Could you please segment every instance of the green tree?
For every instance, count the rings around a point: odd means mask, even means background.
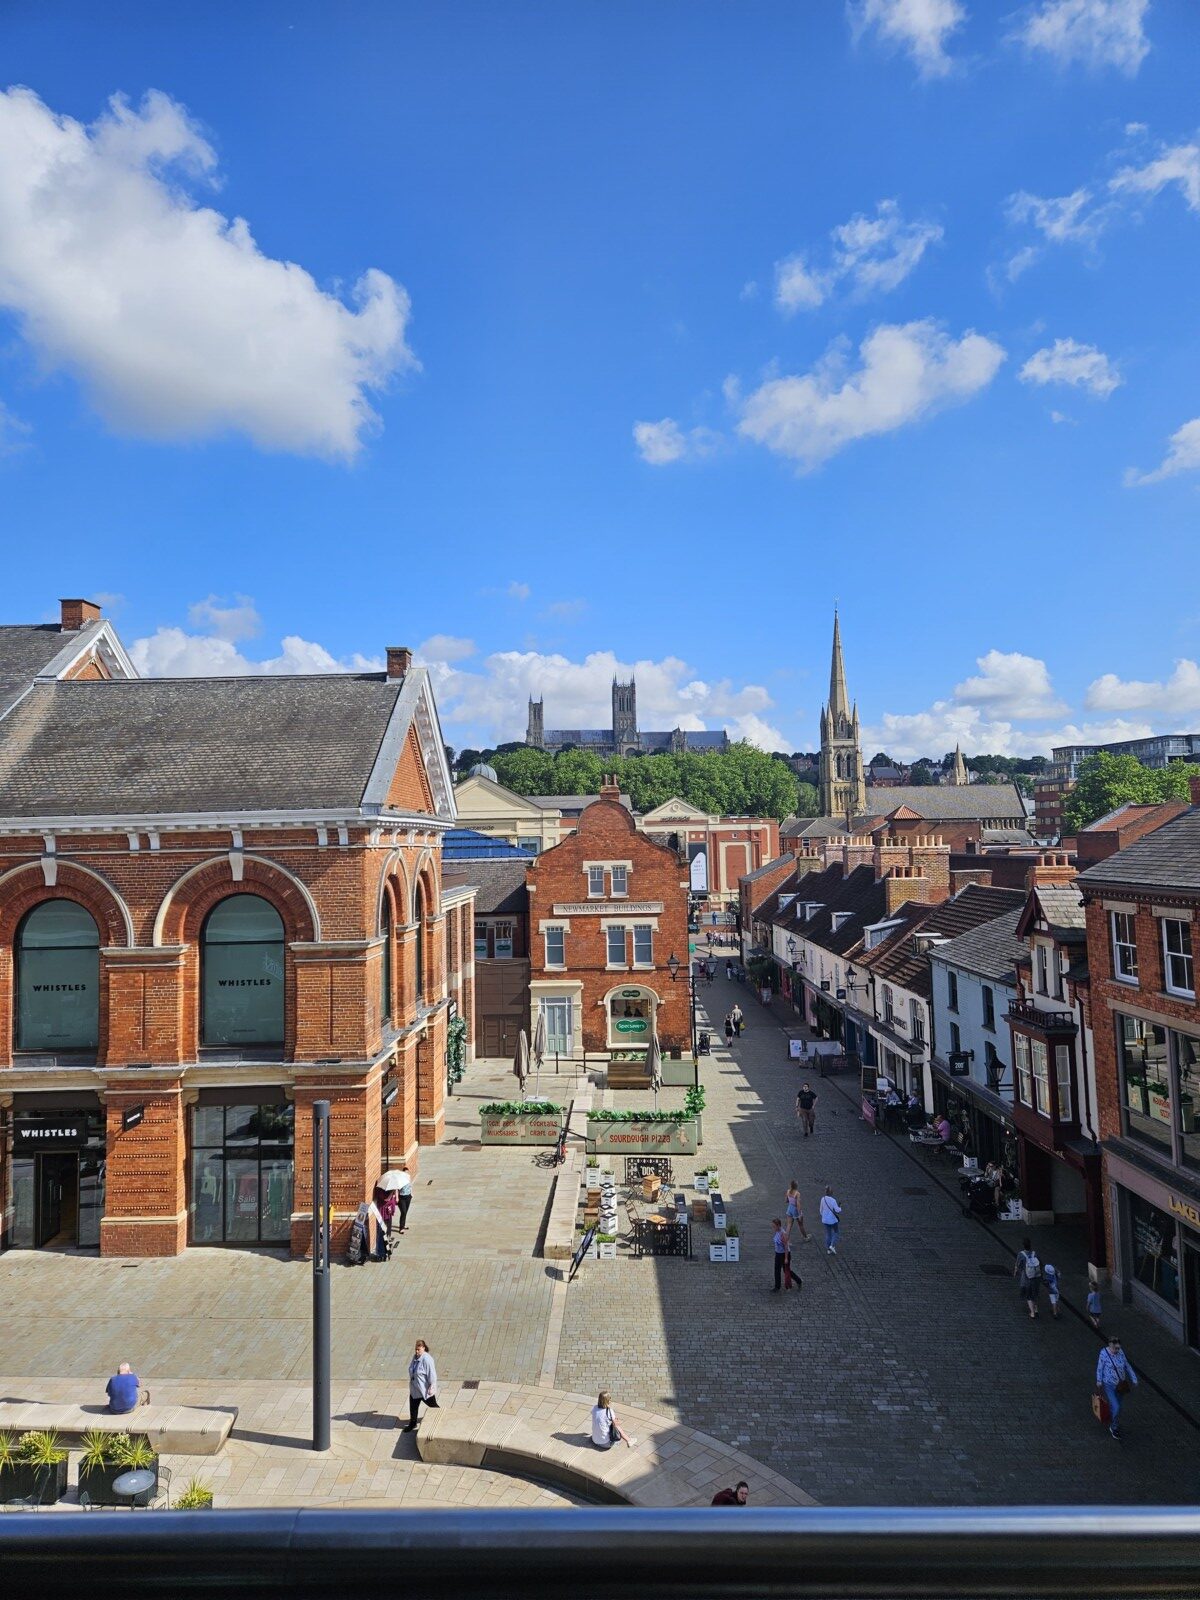
[[[1189,778],[1200,773],[1200,768],[1180,761],[1172,762],[1168,768],[1155,770],[1145,767],[1131,755],[1117,755],[1101,752],[1080,764],[1075,786],[1067,798],[1064,808],[1063,829],[1064,833],[1076,833],[1124,803],[1151,804],[1174,799],[1189,800]]]
[[[820,805],[819,793],[817,787],[805,782],[797,782],[797,798],[795,815],[803,817],[814,817],[819,815]]]
[[[529,795],[557,792],[552,786],[555,758],[549,753],[522,745],[509,750],[497,749],[491,762],[501,783],[518,794]]]
[[[546,792],[577,795],[598,793],[606,769],[600,757],[591,752],[575,749],[562,752],[554,757],[552,787]]]
[[[910,770],[909,783],[915,786],[934,786],[937,780],[931,762],[925,757],[913,764]]]

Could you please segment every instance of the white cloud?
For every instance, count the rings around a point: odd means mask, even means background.
[[[611,687],[613,676],[636,676],[639,724],[646,729],[701,729],[727,727],[733,736],[745,737],[765,748],[794,748],[764,716],[773,703],[762,685],[734,685],[729,679],[711,683],[696,679],[685,661],[669,656],[659,660],[620,661],[611,651],[596,651],[581,660],[531,650],[495,652],[469,671],[446,664],[432,666],[439,708],[444,724],[455,729],[457,741],[484,746],[523,736],[528,697],[544,697],[546,727],[608,727],[611,720]]]
[[[803,470],[812,469],[858,439],[894,431],[946,406],[963,403],[990,383],[1006,354],[998,344],[972,331],[955,341],[931,321],[876,327],[860,345],[861,367],[847,372],[844,347],[835,346],[809,374],[770,379],[742,400],[733,385],[726,390],[740,411],[738,433],[798,462]]]
[[[472,639],[444,634],[435,634],[416,647],[415,655],[422,663],[440,662],[451,663],[467,659],[476,653],[476,645]]]
[[[237,595],[233,605],[222,604],[222,598],[211,594],[206,600],[192,604],[188,611],[189,622],[193,627],[205,630],[220,639],[233,642],[254,637],[261,631],[261,618],[253,601],[244,595]]]
[[[1067,414],[1053,408],[1049,413],[1052,423],[1057,424],[1065,424],[1073,426],[1077,425],[1076,420]]]
[[[830,231],[834,254],[828,267],[812,268],[803,254],[796,254],[776,264],[776,305],[786,313],[819,307],[839,282],[848,281],[859,296],[892,291],[916,268],[929,245],[941,241],[944,231],[940,225],[923,219],[906,222],[895,199],[879,201],[874,217],[859,213]]]
[[[1020,381],[1041,385],[1060,383],[1083,388],[1098,398],[1105,399],[1124,381],[1106,355],[1095,347],[1067,339],[1057,339],[1053,345],[1040,349],[1026,361],[1019,374]]]
[[[922,78],[944,77],[952,70],[954,62],[945,49],[950,37],[965,22],[966,12],[959,0],[849,0],[848,7],[856,39],[871,28],[887,45],[905,50],[913,59]]]
[[[1086,185],[1062,197],[1041,197],[1023,190],[1011,196],[1007,205],[1008,220],[1013,223],[1030,223],[1048,242],[1057,244],[1069,242],[1086,243],[1093,240],[1105,221],[1102,210],[1093,206],[1093,195]]]
[[[698,427],[685,432],[674,419],[668,417],[656,422],[640,421],[635,424],[632,431],[639,454],[645,463],[656,466],[668,465],[686,459],[699,459],[712,454],[719,444],[719,436],[709,429]]]
[[[910,761],[922,755],[938,758],[961,743],[965,754],[990,753],[1011,756],[1049,755],[1053,747],[1069,744],[1104,743],[1149,736],[1154,730],[1150,722],[1116,718],[1104,722],[1064,723],[1049,729],[1030,730],[1003,718],[993,718],[980,708],[942,700],[923,710],[913,714],[887,713],[874,725],[864,727],[862,737],[864,749],[883,749],[901,761]]]
[[[739,297],[744,302],[757,299],[759,294],[759,286],[756,280],[749,280],[743,284]]]
[[[1200,211],[1200,144],[1193,142],[1163,148],[1158,156],[1141,167],[1125,167],[1109,181],[1109,189],[1116,193],[1154,196],[1170,183],[1178,184],[1189,210]]]
[[[366,270],[349,293],[350,304],[322,290],[303,267],[262,254],[246,222],[197,203],[186,185],[213,185],[217,155],[183,107],[153,90],[136,109],[118,95],[91,127],[54,113],[30,90],[18,88],[0,94],[0,302],[15,314],[23,335],[44,366],[74,372],[107,422],[122,432],[159,440],[196,439],[239,432],[263,449],[350,460],[379,420],[367,398],[400,371],[417,365],[404,339],[411,305],[404,289],[381,270]]]
[[[17,453],[27,448],[32,430],[31,426],[20,418],[0,400],[0,458]]]
[[[977,659],[980,674],[968,678],[954,688],[954,700],[959,704],[988,710],[993,716],[1026,719],[1064,715],[1067,707],[1055,696],[1045,661],[1017,652],[1005,652],[993,649]]]
[[[239,595],[237,608],[222,608],[213,603],[213,596],[188,608],[193,627],[208,627],[208,632],[190,633],[176,626],[160,626],[153,634],[134,640],[128,651],[138,672],[145,676],[239,676],[382,671],[384,661],[356,653],[339,660],[321,645],[294,635],[284,636],[278,656],[254,661],[237,650],[234,637],[249,637],[234,621],[231,635],[229,616],[240,617],[243,629],[251,616],[257,633],[260,623],[253,600]]]
[[[1148,472],[1141,472],[1133,468],[1127,469],[1123,481],[1127,487],[1150,485],[1183,472],[1200,469],[1200,416],[1184,424],[1170,437],[1168,452],[1160,466]]]
[[[529,597],[531,592],[530,584],[512,579],[507,585],[506,592],[510,597],[524,603]]]
[[[1077,63],[1093,69],[1110,65],[1131,76],[1136,74],[1150,47],[1142,27],[1149,0],[1045,0],[1039,8],[1029,13],[1013,37],[1030,49],[1047,52],[1061,67]]]
[[[1187,657],[1176,660],[1171,676],[1164,681],[1121,680],[1116,674],[1105,674],[1091,683],[1087,691],[1086,702],[1089,709],[1108,712],[1138,710],[1170,716],[1192,715],[1200,711],[1200,665]]]

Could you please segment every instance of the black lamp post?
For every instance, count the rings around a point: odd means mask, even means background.
[[[689,989],[691,1044],[694,1074],[694,1086],[699,1088],[696,1013],[696,977],[694,971],[689,969],[688,979]],[[672,983],[676,981],[682,965],[673,951],[666,963]]]

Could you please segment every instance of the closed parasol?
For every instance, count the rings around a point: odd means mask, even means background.
[[[648,1053],[648,1065],[655,1098],[655,1107],[657,1110],[659,1089],[663,1086],[662,1064],[662,1054],[656,1028],[651,1037]]]
[[[540,1072],[546,1051],[547,1039],[547,1031],[544,1010],[539,1006],[537,1018],[534,1029],[532,1052],[537,1074],[537,1080],[535,1086],[535,1092],[540,1089]]]
[[[518,1043],[514,1058],[513,1069],[514,1075],[517,1079],[520,1091],[523,1095],[529,1071],[529,1046],[525,1029],[520,1029]]]

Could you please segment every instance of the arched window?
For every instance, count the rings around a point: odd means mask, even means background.
[[[382,1023],[387,1024],[391,1022],[393,1017],[392,998],[392,956],[393,924],[390,898],[385,890],[383,905],[382,927],[383,945],[382,951],[380,1011]]]
[[[236,894],[218,903],[207,916],[201,936],[202,997],[201,1041],[207,1045],[282,1045],[284,1039],[285,994],[284,977],[284,927],[280,915],[268,901],[253,894]]]
[[[415,966],[415,985],[416,997],[419,1004],[425,1004],[425,964],[426,908],[424,885],[418,880],[414,896],[414,905],[416,925]]]
[[[16,950],[18,984],[16,1048],[39,1051],[96,1049],[99,1037],[99,931],[93,918],[80,904],[63,898],[41,902],[26,915],[17,931]]]

